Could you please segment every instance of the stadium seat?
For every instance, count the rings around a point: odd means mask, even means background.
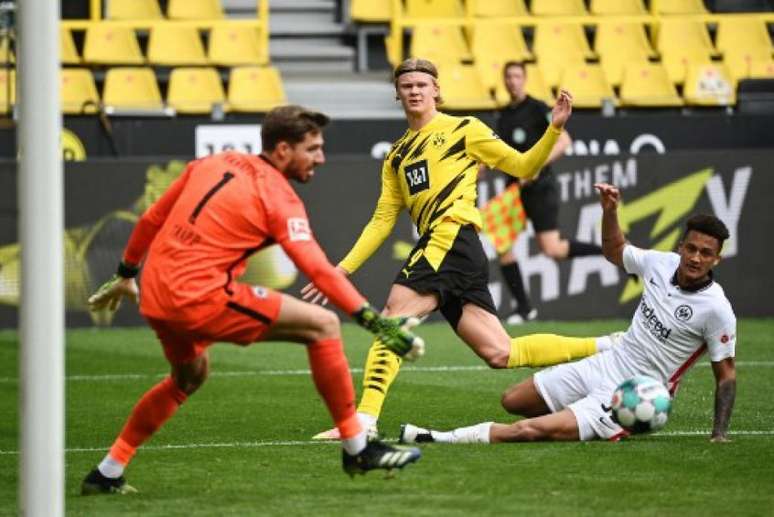
[[[425,58],[433,61],[444,62],[450,61],[454,62],[473,59],[460,26],[437,26],[421,25],[413,28],[410,50],[411,57]]]
[[[473,11],[473,16],[492,18],[514,16],[528,16],[529,12],[526,7],[524,0],[467,0],[474,2]]]
[[[773,49],[766,23],[762,19],[750,18],[722,18],[718,23],[716,37],[716,49],[725,55],[742,51],[766,53],[771,54]]]
[[[684,101],[678,94],[673,84],[669,79],[666,69],[659,63],[628,64],[624,69],[620,92],[620,101],[623,106],[655,107],[682,106]]]
[[[560,87],[566,89],[572,93],[573,99],[573,105],[579,108],[597,108],[601,107],[605,99],[609,99],[615,102],[615,95],[611,87],[606,80],[601,66],[596,64],[583,64],[579,65],[569,65],[564,68],[561,78]]]
[[[392,0],[350,0],[350,17],[353,21],[361,23],[386,23],[390,21],[392,17]]]
[[[271,66],[261,67],[236,67],[231,69],[228,88],[228,102],[230,111],[243,112],[266,112],[277,106],[286,104],[287,100],[281,78],[277,69]]]
[[[12,107],[16,104],[16,74],[14,69],[0,69],[0,114],[6,114],[12,111]]]
[[[531,11],[533,15],[540,16],[580,16],[588,14],[583,0],[532,0],[531,5]]]
[[[595,51],[599,56],[608,82],[616,86],[620,84],[623,74],[623,69],[626,64],[632,62],[642,63],[647,62],[650,57],[655,57],[655,53],[647,39],[643,25],[639,23],[624,23],[612,21],[602,21],[597,25],[595,40]]]
[[[474,65],[465,65],[457,63],[445,62],[439,64],[439,83],[443,100],[443,108],[454,110],[479,110],[494,109],[496,105],[489,92],[481,81]]]
[[[757,60],[752,62],[750,66],[749,78],[754,79],[774,79],[774,61],[770,58],[766,60]]]
[[[594,57],[581,25],[576,23],[542,23],[536,27],[533,45],[533,50],[543,77],[547,84],[552,88],[557,85],[561,76],[561,72],[565,64],[583,64],[586,58]]]
[[[60,77],[61,85],[60,90],[62,110],[64,114],[93,114],[99,112],[99,97],[93,76],[91,70],[86,68],[63,68],[60,73]]]
[[[736,81],[751,77],[751,73],[754,63],[771,61],[771,52],[767,50],[759,48],[758,49],[740,47],[725,51],[723,61],[728,71]]]
[[[214,105],[218,104],[225,105],[225,95],[219,74],[216,69],[208,67],[197,68],[193,67],[181,67],[173,70],[170,75],[167,98],[167,103],[179,113],[188,114],[209,114],[212,110]]]
[[[526,73],[526,84],[525,89],[527,94],[550,105],[554,102],[555,99],[551,89],[544,80],[539,68],[533,64],[527,64],[525,69]],[[510,96],[504,84],[503,71],[504,62],[500,62],[497,67],[498,72],[496,80],[494,83],[495,100],[498,106],[503,106],[510,103]],[[486,82],[486,78],[479,67],[479,73],[488,88],[490,84]]]
[[[208,58],[214,64],[224,66],[232,66],[254,64],[268,64],[268,49],[262,49],[258,29],[242,25],[218,24],[211,28],[209,35]]]
[[[703,0],[651,0],[650,5],[650,9],[653,14],[668,15],[697,14],[706,14],[707,12]]]
[[[702,22],[688,19],[667,19],[661,20],[656,33],[656,48],[661,53],[662,61],[667,68],[670,78],[675,83],[682,83],[685,78],[686,67],[691,64],[699,64],[711,61],[711,57],[716,54],[706,27]]]
[[[168,0],[167,15],[170,19],[222,19],[224,15],[220,0]]]
[[[714,64],[693,64],[688,67],[683,94],[687,105],[708,106],[730,106],[735,104],[736,100],[735,96],[736,85],[731,76],[722,64]]]
[[[614,15],[637,15],[648,14],[643,4],[642,0],[591,0],[590,5],[590,12],[594,15],[601,15],[605,16]]]
[[[11,64],[15,63],[15,57],[14,52],[10,44],[10,38],[6,37],[0,37],[0,64]]]
[[[150,64],[167,66],[186,65],[197,65],[206,64],[207,60],[202,42],[197,29],[193,27],[180,26],[173,23],[166,23],[154,26],[151,30],[148,43],[148,60]]]
[[[70,30],[60,26],[60,61],[64,64],[79,64],[81,60],[80,56],[79,56]]]
[[[525,42],[520,27],[510,24],[475,23],[471,42],[471,49],[475,60],[484,59],[495,57],[501,61],[515,60],[522,61],[532,59],[532,55]]]
[[[128,110],[162,110],[164,106],[156,77],[152,68],[144,67],[119,67],[109,69],[106,74],[103,95],[104,105],[113,108]]]
[[[463,17],[465,13],[462,3],[458,0],[405,0],[405,14],[407,17],[426,18]]]
[[[144,60],[135,34],[133,29],[112,24],[107,22],[92,24],[86,31],[83,54],[84,62],[92,64],[142,64]]]
[[[117,20],[138,20],[161,19],[163,16],[157,0],[110,0],[106,2],[107,8],[107,18]]]

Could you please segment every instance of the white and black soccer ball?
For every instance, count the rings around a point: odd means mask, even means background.
[[[668,389],[660,382],[647,376],[637,376],[622,383],[614,392],[611,403],[613,420],[626,430],[635,434],[650,432],[663,428],[667,422],[671,407],[671,399]]]

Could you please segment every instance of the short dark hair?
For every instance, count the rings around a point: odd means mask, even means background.
[[[504,63],[502,71],[503,77],[505,77],[509,68],[514,67],[520,68],[524,73],[525,77],[527,73],[526,68],[526,64],[522,61],[511,60]]]
[[[262,124],[261,133],[263,150],[273,151],[279,142],[284,141],[292,145],[303,141],[307,133],[319,133],[323,127],[329,123],[329,117],[319,112],[312,111],[297,105],[288,105],[275,108],[268,112]]]
[[[720,219],[712,215],[706,214],[695,214],[686,221],[685,227],[685,231],[682,237],[683,241],[691,230],[713,237],[718,240],[719,246],[718,251],[722,250],[723,245],[725,240],[729,238],[730,234],[728,228]]]

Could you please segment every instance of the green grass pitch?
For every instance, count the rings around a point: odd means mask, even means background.
[[[770,396],[774,369],[774,319],[740,320],[737,350],[738,394],[731,427],[732,443],[710,444],[707,436],[712,423],[714,383],[706,356],[689,373],[676,400],[670,422],[660,434],[642,436],[623,442],[513,444],[497,445],[424,445],[422,459],[388,480],[379,472],[351,480],[341,472],[339,446],[309,442],[310,437],[331,424],[308,375],[306,355],[301,345],[259,344],[244,348],[219,344],[211,349],[212,375],[205,385],[137,455],[126,478],[142,492],[134,496],[82,497],[77,494],[82,477],[101,459],[137,398],[168,369],[152,333],[146,329],[74,330],[67,333],[66,506],[68,515],[283,515],[697,515],[774,515],[774,397]],[[491,371],[442,323],[431,323],[419,329],[428,344],[427,355],[414,365],[405,365],[388,398],[380,428],[387,438],[396,438],[401,421],[447,428],[490,420],[511,421],[498,404],[503,389],[531,374],[531,370]],[[18,461],[18,336],[7,330],[0,337],[0,515],[17,515]],[[542,322],[511,329],[512,333],[553,332],[574,335],[598,335],[625,328],[625,320],[575,323]],[[370,336],[350,324],[343,326],[347,350],[358,384]]]

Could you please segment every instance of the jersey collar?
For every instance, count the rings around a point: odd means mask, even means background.
[[[714,281],[714,274],[711,269],[708,273],[708,277],[707,281],[697,285],[686,288],[679,286],[678,281],[678,273],[677,269],[676,269],[670,281],[671,284],[677,287],[682,291],[692,293],[698,292],[703,290],[709,287]]]

